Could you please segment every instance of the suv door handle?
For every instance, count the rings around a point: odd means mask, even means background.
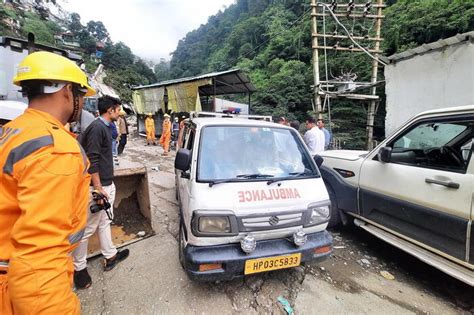
[[[426,183],[431,184],[441,185],[450,188],[457,189],[460,187],[459,183],[457,183],[450,181],[443,181],[434,179],[426,178],[425,181]]]

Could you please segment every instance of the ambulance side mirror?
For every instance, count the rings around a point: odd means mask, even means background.
[[[192,156],[191,151],[183,148],[178,150],[175,160],[175,168],[184,172],[188,171],[190,169]]]
[[[324,160],[321,156],[317,155],[315,155],[314,158],[314,160],[318,168],[320,168]]]

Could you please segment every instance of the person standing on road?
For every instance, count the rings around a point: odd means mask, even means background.
[[[155,123],[153,118],[152,113],[148,113],[147,117],[145,120],[146,140],[146,145],[150,145],[150,141],[153,145],[156,145],[155,138]]]
[[[314,118],[308,118],[306,121],[306,126],[308,130],[306,132],[304,136],[304,140],[307,145],[309,149],[311,154],[314,156],[324,151],[325,149],[325,139],[324,134],[317,126]]]
[[[64,124],[79,120],[85,96],[93,96],[95,92],[88,83],[86,74],[71,60],[53,53],[45,52],[36,52],[25,57],[18,67],[18,71],[13,83],[21,87],[29,102],[28,108],[22,115],[0,128],[0,314],[80,314],[80,303],[71,286],[73,270],[70,254],[83,234],[86,222],[90,177],[87,171],[89,164],[83,150],[72,134],[65,129]]]
[[[170,117],[168,114],[164,114],[164,119],[162,129],[162,134],[159,142],[162,146],[164,151],[162,155],[167,156],[169,152],[169,148],[171,137],[171,126]]]
[[[89,237],[98,229],[98,233],[102,255],[105,257],[104,264],[104,271],[108,271],[115,267],[117,263],[127,258],[129,254],[128,248],[118,252],[112,241],[110,224],[113,218],[113,206],[116,192],[113,180],[113,165],[111,135],[109,125],[118,119],[120,107],[118,100],[106,96],[100,98],[98,104],[100,115],[86,130],[82,139],[82,144],[90,161],[89,173],[91,174],[92,185],[90,188],[91,192],[99,193],[102,196],[110,203],[110,210],[105,209],[93,212],[91,210],[98,202],[91,198],[89,205],[89,210],[86,228],[79,245],[73,253],[74,269],[74,283],[78,289],[83,289],[87,288],[91,285],[92,281],[87,269],[86,262]]]
[[[325,138],[325,150],[327,150],[329,148],[331,139],[331,133],[324,127],[325,125],[323,119],[318,119],[317,121],[317,125],[320,130],[323,131]]]
[[[180,126],[178,117],[175,117],[172,126],[172,134],[173,144],[175,147],[176,149],[177,143],[177,142],[179,134]]]
[[[118,132],[117,127],[115,121],[112,121],[109,125],[109,126],[111,133],[112,153],[115,164],[118,165]],[[118,103],[119,105],[121,104],[119,103]]]
[[[122,108],[119,113],[119,118],[117,122],[120,136],[119,144],[118,149],[118,154],[120,155],[123,153],[125,146],[127,142],[127,136],[129,132],[128,129],[128,124],[125,117],[126,113]]]

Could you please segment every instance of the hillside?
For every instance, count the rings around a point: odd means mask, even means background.
[[[169,71],[165,71],[161,68],[159,80],[196,75],[202,73],[238,67],[247,71],[259,91],[252,96],[252,108],[256,113],[281,116],[302,121],[312,112],[312,96],[310,87],[313,82],[311,59],[311,24],[309,12],[310,0],[237,0],[235,4],[214,16],[210,17],[206,24],[188,34],[179,43],[172,57]],[[474,5],[473,1],[424,0],[385,1],[388,6],[384,11],[386,18],[383,23],[383,47],[385,55],[390,55],[398,51],[474,29]],[[360,148],[364,147],[366,114],[362,103],[340,100],[332,104],[333,133],[344,142],[346,148]],[[358,80],[368,81],[370,77],[370,58],[360,53],[345,54],[328,52],[328,79],[347,73],[357,74]],[[375,133],[378,139],[383,137],[385,97],[383,85],[378,88],[381,100],[376,119]],[[360,25],[348,25],[355,34],[374,35],[373,21],[367,21]],[[326,19],[326,29],[331,32],[338,31],[333,21]],[[324,56],[320,56],[321,76],[324,80]],[[379,80],[383,80],[383,68],[379,74]],[[359,0],[358,4],[368,2]],[[317,27],[322,29],[322,24]]]

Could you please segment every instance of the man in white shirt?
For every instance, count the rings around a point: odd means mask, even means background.
[[[308,130],[304,136],[304,140],[308,147],[310,151],[310,153],[314,156],[324,151],[325,149],[325,137],[323,132],[318,127],[314,118],[308,118],[306,121],[306,126]]]

